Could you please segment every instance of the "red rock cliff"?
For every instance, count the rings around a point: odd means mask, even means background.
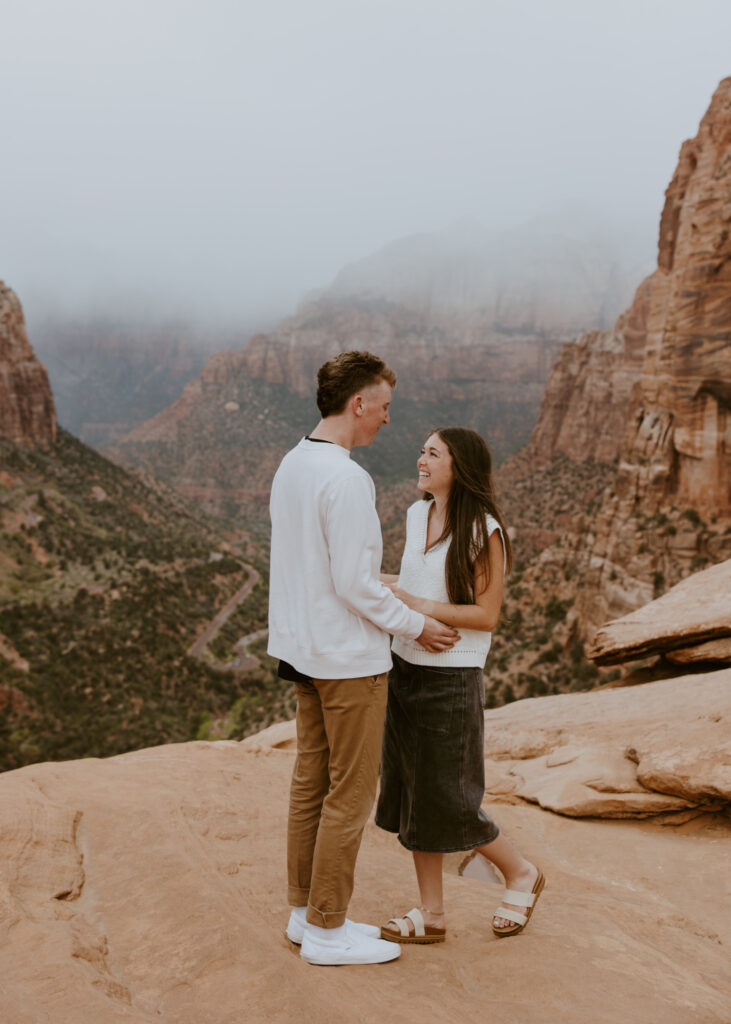
[[[624,438],[623,463],[618,482],[620,495],[633,495],[648,509],[670,501],[693,506],[710,514],[730,512],[731,408],[731,77],[720,83],[696,136],[682,145],[678,167],[668,188],[660,226],[658,264],[650,304],[642,377],[633,397],[629,427]]]
[[[558,357],[529,450],[538,458],[563,454],[575,459],[620,451],[618,471],[595,512],[577,517],[565,528],[559,541],[546,548],[527,582],[534,600],[549,594],[574,605],[569,617],[574,635],[589,639],[602,623],[636,609],[697,569],[731,556],[730,437],[731,370],[731,80],[721,81],[695,138],[682,145],[678,167],[667,190],[660,228],[657,271],[641,288],[628,314],[619,320],[613,341],[602,335],[587,336],[563,350]],[[602,438],[604,418],[593,409],[591,395],[598,402],[603,389],[622,398],[607,422],[617,423],[615,414],[624,402],[625,428]],[[623,387],[599,379],[610,368],[602,353],[613,344],[617,350]],[[627,358],[638,376],[627,401]],[[572,360],[586,368],[583,379]],[[641,368],[637,359],[644,340]]]
[[[542,398],[539,416],[527,453],[534,461],[545,462],[563,454],[576,462],[591,458],[601,462],[613,462],[620,453],[633,385],[642,369],[653,275],[645,279],[638,289],[632,306],[620,317],[612,330],[590,331],[562,347],[552,369]]]
[[[53,443],[56,436],[56,413],[47,373],[44,366],[36,357],[27,337],[21,304],[13,291],[0,280],[0,437],[22,444],[30,445]]]
[[[304,306],[297,315],[285,321],[275,334],[253,336],[242,358],[249,377],[283,385],[300,396],[313,394],[317,369],[327,359],[346,349],[366,349],[377,353],[391,365],[399,378],[399,396],[422,399],[426,384],[433,399],[445,397],[461,400],[481,399],[487,386],[510,393],[516,385],[539,395],[563,338],[547,338],[528,332],[500,333],[478,316],[460,317],[437,313],[425,313],[388,303],[374,303],[362,308],[321,300]]]

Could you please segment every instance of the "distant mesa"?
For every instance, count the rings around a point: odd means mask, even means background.
[[[497,237],[485,229],[444,232],[404,239],[343,270],[331,286],[310,299],[272,333],[254,335],[245,350],[225,350],[214,355],[176,401],[117,440],[107,454],[129,465],[145,468],[212,512],[238,516],[242,505],[265,512],[272,475],[284,452],[312,425],[316,371],[325,360],[346,349],[366,349],[381,355],[397,373],[398,383],[392,430],[369,450],[355,455],[381,481],[407,478],[426,430],[438,422],[459,422],[489,436],[496,462],[518,449],[529,438],[550,368],[560,347],[580,329],[600,328],[613,321],[631,293],[627,267],[619,269],[617,252],[606,242],[574,240],[543,224]]]
[[[35,354],[28,340],[21,304],[13,291],[0,280],[0,437],[25,446],[46,445],[55,443],[57,426],[55,406],[46,370]]]
[[[607,328],[631,296],[637,267],[629,268],[610,238],[589,239],[572,238],[555,224],[542,221],[500,234],[475,224],[402,239],[343,269],[330,286],[308,300],[273,333],[254,336],[244,354],[250,377],[283,384],[299,395],[311,394],[317,368],[325,359],[347,348],[368,348],[386,359],[399,376],[399,396],[423,398],[425,385],[432,397],[474,401],[484,397],[487,386],[493,394],[536,381],[542,387],[559,346],[583,330]]]
[[[389,303],[403,308],[475,318],[502,331],[539,332],[569,336],[589,327],[608,328],[629,300],[642,269],[627,258],[626,249],[607,227],[585,225],[581,236],[568,230],[563,218],[540,217],[513,229],[498,231],[477,222],[464,221],[439,232],[417,234],[394,241],[373,254],[343,268],[321,297],[333,305],[385,306]]]
[[[174,401],[186,383],[197,375],[212,352],[229,344],[240,346],[249,332],[235,332],[199,327],[190,323],[120,320],[111,315],[104,317],[66,318],[62,316],[49,317],[35,324],[33,334],[34,349],[48,370],[60,423],[82,441],[97,448],[109,444]]]

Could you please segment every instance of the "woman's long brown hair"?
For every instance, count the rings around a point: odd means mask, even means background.
[[[492,476],[492,459],[487,445],[481,436],[471,429],[458,427],[441,427],[431,431],[429,435],[437,434],[445,444],[451,454],[454,479],[447,502],[444,531],[439,541],[452,537],[446,558],[446,584],[450,602],[456,604],[471,604],[474,600],[474,564],[480,553],[488,551],[489,537],[485,516],[489,513],[502,527],[507,573],[512,568],[512,549],[503,515],[496,501]],[[432,495],[425,492],[423,498],[430,501]]]

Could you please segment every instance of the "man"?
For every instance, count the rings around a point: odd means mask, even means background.
[[[429,651],[447,650],[459,636],[455,630],[409,609],[379,581],[382,545],[373,481],[350,457],[352,447],[371,444],[382,425],[389,423],[389,406],[396,377],[383,361],[367,352],[346,352],[325,363],[318,372],[317,402],[322,418],[316,429],[285,456],[273,480],[270,506],[272,525],[268,653],[280,660],[280,677],[294,681],[297,697],[297,755],[291,786],[288,832],[288,897],[292,910],[286,935],[301,946],[302,959],[317,964],[381,963],[399,956],[399,945],[380,940],[378,928],[345,920],[353,885],[354,869],[364,827],[375,798],[390,656],[389,633],[416,639]]]

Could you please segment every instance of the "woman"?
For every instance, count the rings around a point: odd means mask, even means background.
[[[394,639],[381,767],[381,788],[376,817],[377,826],[398,834],[401,844],[412,851],[422,905],[383,926],[382,937],[398,943],[442,942],[446,936],[442,883],[443,853],[469,849],[490,860],[502,873],[507,887],[491,926],[498,937],[516,934],[524,928],[545,882],[542,872],[514,849],[480,807],[484,793],[484,665],[501,607],[504,572],[510,569],[512,554],[502,515],[494,499],[490,452],[482,438],[473,430],[452,427],[435,430],[428,438],[417,461],[418,483],[423,498],[408,509],[406,542],[399,576],[381,576],[394,593],[413,609],[460,629],[460,640],[450,649],[437,654],[429,653],[415,641]]]

